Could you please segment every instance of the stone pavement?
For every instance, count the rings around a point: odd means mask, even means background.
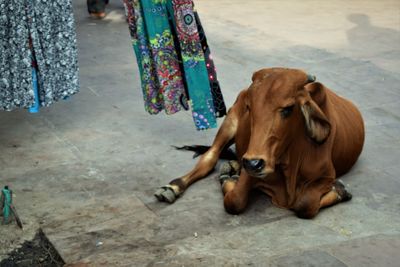
[[[227,105],[231,106],[239,91],[249,85],[252,73],[259,68],[274,66],[298,67],[316,75],[318,80],[356,103],[362,111],[366,126],[366,143],[358,164],[343,179],[354,196],[352,201],[324,210],[313,220],[299,220],[291,212],[274,207],[266,196],[255,193],[246,212],[236,217],[225,213],[216,172],[194,185],[173,205],[157,202],[153,196],[155,189],[189,170],[195,163],[190,154],[176,151],[170,145],[209,144],[217,131],[196,132],[189,113],[151,116],[144,112],[137,68],[121,2],[111,1],[104,21],[89,20],[84,1],[74,0],[78,36],[81,92],[67,101],[61,102],[36,114],[29,114],[24,110],[0,113],[1,185],[8,184],[16,191],[15,204],[25,224],[23,233],[15,225],[0,226],[0,259],[5,258],[7,252],[31,237],[41,227],[67,263],[85,262],[90,266],[376,266],[400,266],[400,182],[399,178],[400,136],[400,2],[396,0],[368,1],[333,0],[329,1],[199,0],[195,2],[206,31],[214,57]]]

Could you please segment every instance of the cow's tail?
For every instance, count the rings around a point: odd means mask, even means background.
[[[193,151],[194,153],[193,158],[195,158],[207,152],[210,147],[210,146],[197,145],[193,145],[189,146],[186,145],[181,147],[173,146],[175,149],[180,150]],[[233,150],[229,147],[225,147],[219,156],[220,159],[233,160],[237,160],[237,156],[234,150]]]

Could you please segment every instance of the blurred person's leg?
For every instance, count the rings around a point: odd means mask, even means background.
[[[95,18],[100,18],[98,19],[104,18],[106,14],[105,11],[105,7],[107,3],[108,5],[108,0],[87,0],[87,3],[88,11],[91,16]]]

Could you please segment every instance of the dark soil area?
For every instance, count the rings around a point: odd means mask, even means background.
[[[64,262],[55,249],[40,229],[32,241],[27,241],[21,245],[23,246],[15,250],[10,253],[8,258],[5,259],[0,262],[0,267],[29,267],[33,266],[42,267],[54,267],[63,266]]]

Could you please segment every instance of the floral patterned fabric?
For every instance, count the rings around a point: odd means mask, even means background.
[[[132,39],[132,44],[137,60],[142,82],[141,82],[145,106],[145,110],[151,114],[156,114],[164,109],[163,95],[158,93],[159,83],[157,77],[156,68],[152,58],[151,49],[148,41],[146,28],[143,19],[143,11],[139,0],[125,0],[125,6],[127,10],[129,28]]]
[[[147,1],[130,0],[125,1],[128,11],[128,18],[131,35],[133,39],[133,45],[137,59],[142,81],[142,89],[144,97],[145,109],[151,114],[156,114],[164,109],[167,114],[172,114],[181,110],[185,107],[184,102],[186,102],[187,98],[177,55],[174,46],[174,42],[169,23],[165,0],[155,0]]]
[[[168,115],[183,109],[187,109],[189,104],[192,109],[192,115],[197,129],[201,130],[216,127],[216,112],[210,86],[210,80],[195,18],[193,8],[193,2],[189,0],[124,0],[128,15],[129,27],[140,72],[142,88],[146,110],[151,114],[155,114],[164,109]]]
[[[217,126],[214,106],[210,88],[209,80],[203,52],[193,11],[193,4],[192,0],[173,0],[168,2],[168,7],[173,15],[174,23],[178,39],[182,59],[185,78],[191,104],[193,117],[195,124],[198,129],[203,129],[214,128]]]
[[[19,107],[28,108],[33,106],[35,102],[35,97],[32,80],[32,69],[31,65],[32,53],[28,43],[30,37],[38,68],[38,78],[40,106],[48,106],[54,102],[76,93],[79,89],[76,38],[74,20],[72,10],[72,4],[70,0],[55,0],[50,2],[45,0],[6,0],[0,2],[0,109],[7,110],[12,110]]]

